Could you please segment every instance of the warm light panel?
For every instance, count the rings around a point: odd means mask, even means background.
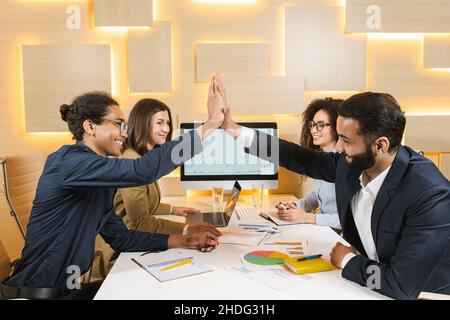
[[[65,46],[49,45],[24,45],[22,49],[25,115],[27,132],[62,132],[67,131],[67,124],[61,120],[59,109],[60,105],[71,103],[74,97],[89,91],[111,91],[111,70],[110,45],[69,45]]]
[[[218,43],[214,44],[210,43],[200,43],[196,45],[196,82],[208,82],[215,72],[221,72],[225,77],[230,74],[233,75],[270,75],[270,57],[268,45],[263,43]]]
[[[254,4],[258,2],[258,0],[194,0],[192,1],[196,3],[211,4]]]
[[[346,0],[346,31],[351,33],[368,32],[425,33],[446,32],[450,32],[450,1],[446,0],[350,0]]]
[[[94,6],[95,26],[100,27],[145,27],[152,26],[153,22],[153,0],[94,0]]]
[[[343,33],[344,9],[339,7],[316,7],[286,7],[285,12],[285,27],[286,37],[285,42],[286,64],[286,75],[304,75],[306,91],[361,91],[367,89],[367,35],[360,34],[351,35]]]
[[[369,63],[370,83],[369,90],[379,92],[386,92],[392,94],[399,102],[403,109],[410,113],[422,112],[426,113],[433,112],[445,112],[450,105],[450,74],[446,72],[439,72],[423,68],[422,45],[422,41],[415,39],[404,39],[400,41],[396,39],[378,39],[369,41]]]
[[[153,92],[172,92],[172,31],[171,22],[161,22],[156,23],[155,27],[149,30],[133,30],[129,32],[128,47],[129,88],[130,92],[136,93]]]

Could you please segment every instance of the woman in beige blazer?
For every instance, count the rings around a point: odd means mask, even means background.
[[[193,208],[173,206],[169,204],[161,203],[161,194],[158,182],[134,188],[118,189],[114,199],[115,212],[121,217],[129,229],[139,231],[167,234],[180,234],[209,231],[219,235],[221,234],[211,225],[205,223],[189,225],[157,218],[156,215],[163,215],[172,214],[182,216],[201,212]],[[129,116],[128,123],[128,136],[124,152],[121,157],[125,158],[136,159],[162,144],[171,139],[173,128],[170,109],[163,102],[153,99],[142,99],[134,106]],[[92,276],[96,279],[104,279],[118,256],[100,236],[96,238],[96,251],[93,266]]]

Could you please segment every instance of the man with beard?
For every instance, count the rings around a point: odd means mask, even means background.
[[[277,164],[288,169],[313,178],[335,183],[337,205],[344,238],[352,245],[348,247],[338,242],[330,254],[332,263],[342,270],[343,277],[388,296],[398,299],[417,299],[422,291],[450,294],[450,184],[432,162],[401,143],[406,121],[404,114],[395,99],[389,94],[367,92],[353,96],[341,104],[338,109],[337,129],[339,140],[336,146],[339,153],[324,153],[310,150],[289,142],[269,136],[240,126],[233,121],[229,111],[222,127],[234,138],[241,142],[251,153],[268,160],[279,154]],[[225,104],[226,100],[224,87],[221,82],[220,88]]]

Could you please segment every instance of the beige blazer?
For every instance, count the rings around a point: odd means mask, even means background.
[[[182,234],[185,224],[157,218],[156,215],[170,214],[171,206],[168,204],[161,203],[161,192],[158,183],[155,182],[151,184],[137,187],[118,189],[113,202],[116,214],[120,216],[129,229],[139,231],[166,234]],[[96,280],[104,279],[112,267],[119,254],[114,251],[99,235],[96,239],[96,247],[94,257],[92,273],[92,278]],[[127,149],[121,157],[131,159],[136,159],[141,156],[132,149]]]

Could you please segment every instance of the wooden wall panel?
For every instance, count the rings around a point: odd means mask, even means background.
[[[149,30],[129,30],[128,51],[129,82],[129,88],[131,93],[144,92],[172,92],[172,30],[170,22],[158,22],[155,27]]]
[[[405,133],[405,144],[416,150],[421,150],[425,152],[450,152],[450,116],[407,116],[407,123]]]
[[[367,35],[344,35],[344,9],[337,7],[287,7],[285,12],[286,34],[285,44],[286,48],[286,75],[303,75],[305,79],[305,91],[362,91],[366,90],[367,70]]]
[[[231,75],[270,75],[270,70],[269,49],[267,44],[261,43],[199,43],[196,47],[196,82],[207,82],[216,71],[220,71],[224,76]]]
[[[67,45],[63,46],[53,45],[26,45],[22,47],[23,71],[26,132],[60,132],[67,131],[67,124],[61,120],[59,109],[60,105],[71,102],[73,98],[85,92],[92,91],[111,91],[111,62],[109,45]]]
[[[450,153],[445,153],[441,155],[441,171],[448,180],[450,180]]]
[[[424,45],[423,49],[424,59],[424,68],[450,68],[450,35],[424,35]]]
[[[424,33],[441,33],[450,32],[450,1],[446,0],[350,0],[346,0],[346,32],[384,32],[405,33],[409,32]],[[380,19],[380,23],[377,27],[370,19],[376,11],[369,7],[373,5],[378,6]]]
[[[153,0],[94,0],[95,26],[99,27],[110,26],[117,27],[117,26],[140,27],[148,27],[153,25]]]
[[[450,105],[450,72],[442,72],[423,68],[422,55],[422,44],[420,39],[372,39],[369,43],[369,68],[370,72],[369,81],[369,87],[371,91],[390,93],[397,99],[404,110],[410,113],[432,113],[441,112],[447,110]]]
[[[439,157],[440,159],[439,153],[435,152],[433,154],[433,152],[431,153],[425,153],[424,156],[433,162],[436,166],[437,167],[439,168]]]
[[[300,114],[303,110],[304,91],[303,89],[304,85],[302,79],[298,77],[243,76],[233,77],[228,76],[226,80],[227,93],[229,102],[236,114]]]

